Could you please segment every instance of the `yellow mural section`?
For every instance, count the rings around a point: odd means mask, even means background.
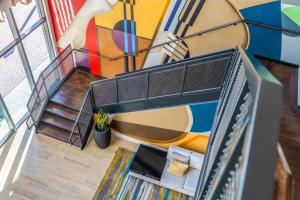
[[[148,39],[152,39],[156,32],[158,24],[160,23],[168,7],[170,0],[136,0],[136,4],[134,6],[134,19],[136,22],[136,36],[143,37]],[[115,24],[119,21],[124,19],[123,4],[122,2],[118,2],[111,12],[109,12],[100,16],[95,16],[95,22],[97,26],[107,27],[105,28],[113,29]],[[126,6],[127,13],[130,13],[130,6]]]
[[[189,133],[185,136],[185,137],[175,142],[169,143],[158,143],[148,142],[150,143],[157,146],[167,149],[170,147],[168,146],[174,145],[197,152],[204,154],[205,154],[207,147],[209,139],[209,137],[207,136],[197,134]]]

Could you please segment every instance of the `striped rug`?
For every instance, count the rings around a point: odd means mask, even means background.
[[[190,198],[188,196],[160,186],[129,176],[128,175],[128,167],[133,155],[133,152],[120,148],[115,154],[115,155],[96,192],[92,200],[187,200]]]

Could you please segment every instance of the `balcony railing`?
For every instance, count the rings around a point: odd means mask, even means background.
[[[232,50],[227,50],[219,52],[185,60],[148,68],[135,72],[118,76],[114,78],[107,79],[96,81],[91,83],[92,94],[95,108],[101,108],[111,113],[133,111],[141,106],[144,108],[151,108],[183,104],[199,101],[217,100],[228,65],[230,59],[232,55]]]

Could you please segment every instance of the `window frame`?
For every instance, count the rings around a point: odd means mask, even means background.
[[[18,52],[27,78],[32,91],[37,81],[34,79],[33,72],[30,65],[28,58],[27,53],[24,47],[23,40],[29,36],[33,32],[38,28],[42,27],[46,41],[48,53],[51,61],[55,57],[55,53],[53,45],[52,46],[53,41],[50,32],[50,27],[48,23],[47,19],[45,15],[45,8],[43,3],[39,0],[35,0],[37,8],[37,12],[39,12],[40,19],[35,22],[30,28],[21,35],[21,34],[17,25],[12,8],[10,8],[4,11],[6,15],[6,19],[9,25],[11,32],[13,36],[13,40],[5,47],[0,50],[0,58],[15,47]],[[12,132],[15,132],[18,127],[24,122],[28,115],[28,111],[18,122],[14,122],[6,106],[4,100],[0,103],[3,104],[2,108],[6,114],[5,120],[6,119],[10,125]]]

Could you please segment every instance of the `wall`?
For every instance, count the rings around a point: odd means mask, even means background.
[[[166,148],[170,145],[175,145],[187,148],[196,151],[204,153],[206,149],[214,115],[217,105],[217,101],[210,102],[205,102],[194,104],[158,109],[126,113],[113,116],[111,125],[114,130],[115,131],[128,136]]]
[[[105,0],[48,0],[54,27],[59,47],[63,48],[70,43],[76,48],[84,48],[96,53],[110,57],[119,56],[128,53],[134,53],[138,50],[180,37],[186,36],[196,32],[241,19],[251,20],[289,30],[300,31],[299,1],[295,0],[251,0],[247,1],[229,0],[155,0],[151,1],[139,0],[125,0],[121,1],[109,0],[110,4],[105,3]],[[110,61],[93,57],[86,58],[90,62],[93,73],[100,74],[100,68],[103,76],[111,77],[123,72],[125,68],[132,69],[137,69],[194,56],[241,45],[255,54],[271,59],[300,64],[299,51],[293,51],[300,42],[300,37],[293,35],[252,25],[240,24],[219,30],[196,37],[168,45],[146,52],[115,61]]]
[[[278,27],[300,32],[299,1],[295,0],[284,0],[280,1],[268,0],[250,0],[246,1],[234,0],[122,0],[48,0],[58,46],[63,48],[70,44],[75,48],[82,48],[101,55],[111,57],[123,55],[127,53],[134,53],[131,56],[114,61],[92,57],[83,57],[90,64],[92,73],[110,77],[123,73],[125,69],[138,69],[195,56],[240,45],[257,55],[277,60],[300,64],[300,51],[296,50],[300,45],[300,36],[285,33],[242,23],[195,37],[153,49],[148,52],[137,54],[137,50],[145,48],[227,23],[243,19],[251,20]],[[134,137],[166,147],[173,142],[195,149],[195,144],[202,144],[197,151],[204,151],[208,133],[212,120],[214,113],[210,103],[195,105],[189,105],[173,108],[131,113],[115,116],[113,123],[115,130]],[[164,131],[166,135],[155,136],[154,132],[159,130]],[[196,141],[194,135],[202,142],[191,145],[191,141]],[[205,124],[209,125],[204,129],[194,128]],[[145,132],[136,131],[137,127]],[[205,107],[210,110],[206,111],[201,110]],[[167,142],[162,137],[167,135]],[[209,118],[208,122],[201,121]]]

